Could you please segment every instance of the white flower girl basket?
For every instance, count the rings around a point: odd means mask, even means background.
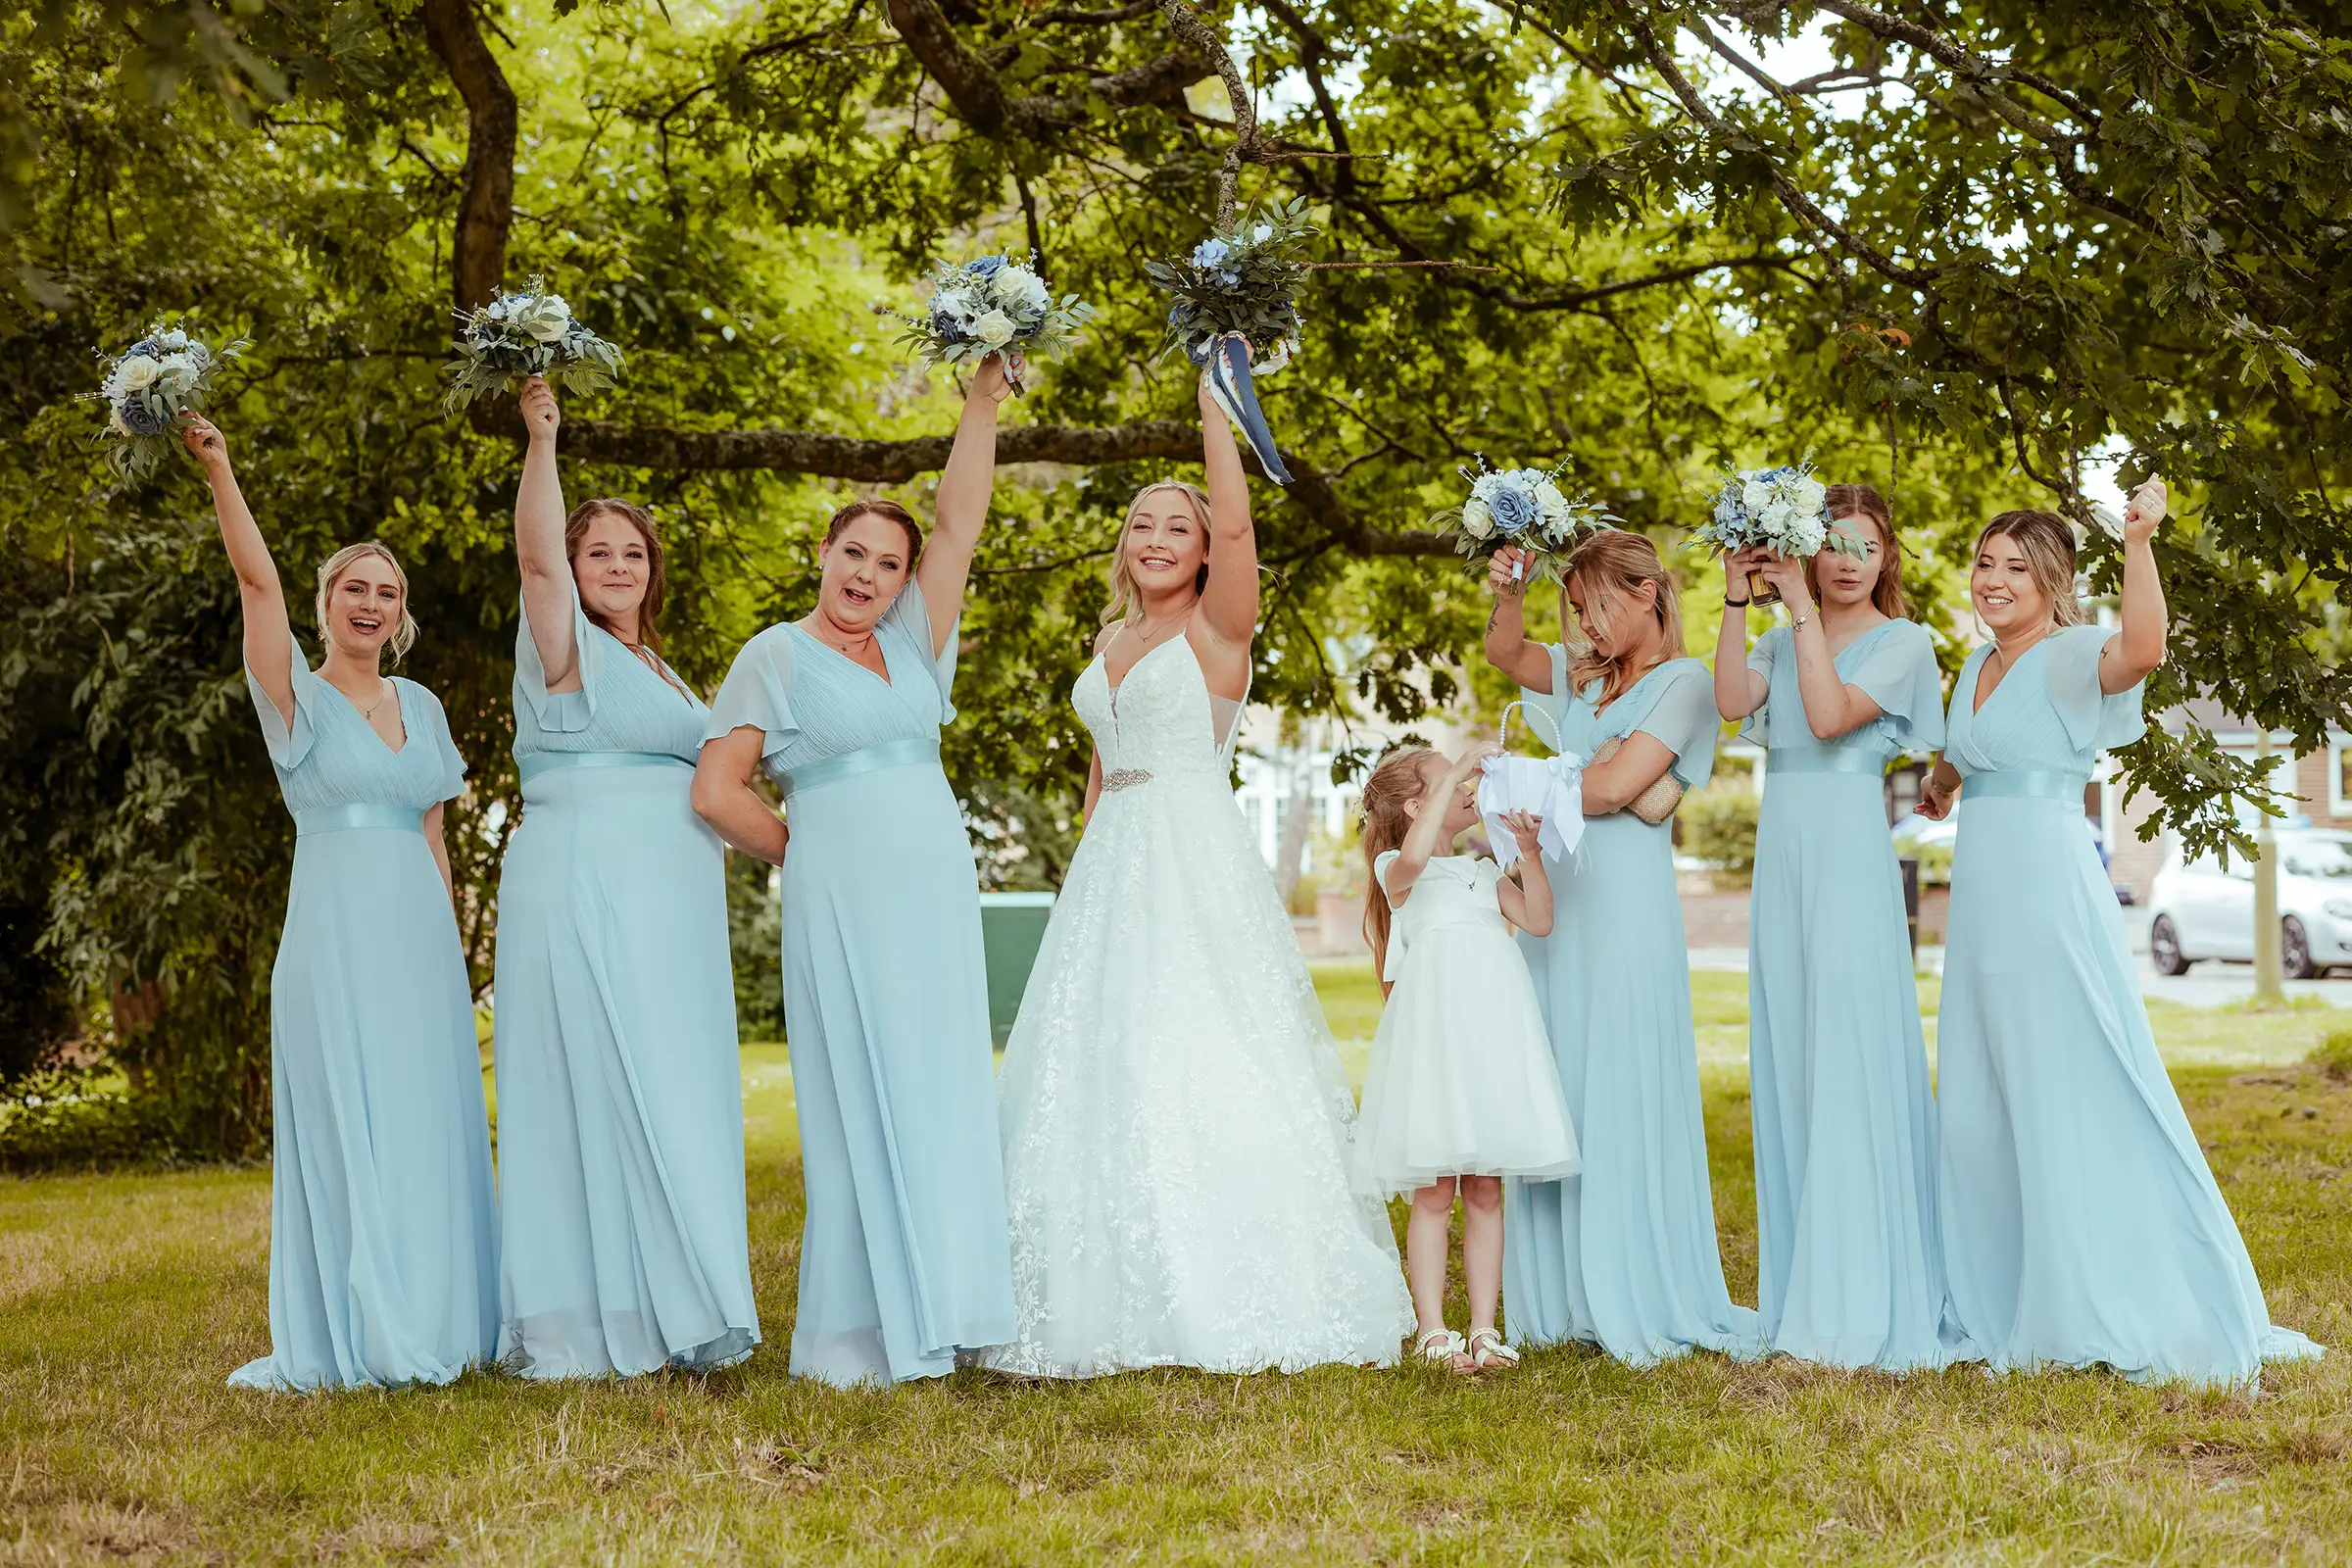
[[[1586,828],[1580,782],[1585,760],[1560,750],[1556,731],[1552,738],[1554,755],[1541,758],[1506,755],[1485,759],[1476,801],[1498,867],[1507,873],[1519,859],[1518,841],[1501,820],[1505,813],[1523,811],[1543,819],[1538,843],[1546,858],[1555,861],[1576,852]],[[1501,730],[1506,732],[1512,710],[1519,710],[1534,733],[1533,716],[1541,710],[1516,700],[1504,709]]]

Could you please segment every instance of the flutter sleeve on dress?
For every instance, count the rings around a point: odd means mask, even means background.
[[[290,771],[301,765],[316,740],[315,717],[319,677],[311,669],[297,640],[289,636],[289,666],[295,712],[290,726],[249,665],[246,670],[248,690],[254,704],[270,760],[276,766]]]
[[[778,755],[801,731],[790,703],[795,669],[787,626],[777,624],[755,636],[738,654],[710,707],[704,734],[705,742],[721,739],[740,727],[756,727],[763,731],[762,760]]]
[[[1936,750],[1945,744],[1945,727],[1941,676],[1928,629],[1908,620],[1897,620],[1878,636],[1843,681],[1860,689],[1882,710],[1886,734],[1899,750]]]
[[[1740,738],[1769,748],[1769,692],[1776,661],[1791,635],[1786,626],[1776,626],[1767,629],[1757,640],[1747,657],[1746,668],[1765,677],[1767,698],[1742,720],[1739,732]]]
[[[944,651],[934,654],[934,638],[927,608],[918,579],[911,575],[884,616],[884,623],[894,625],[914,646],[936,682],[941,710],[939,723],[943,726],[954,723],[956,716],[951,694],[955,676],[960,622],[960,610],[951,626]]]
[[[444,803],[465,793],[467,766],[458,750],[448,724],[445,710],[437,696],[421,687],[412,686],[413,690],[420,692],[429,705],[430,722],[440,769],[440,781],[436,786],[436,800]]]
[[[587,729],[595,717],[602,652],[579,599],[575,582],[565,573],[580,690],[557,694],[548,691],[546,669],[530,623],[527,595],[523,600],[516,640],[516,696],[529,708],[540,730],[551,733],[577,733]]]
[[[2115,628],[2091,625],[2061,628],[2050,639],[2047,674],[2050,699],[2072,745],[2079,751],[2094,752],[2131,744],[2143,737],[2146,729],[2143,711],[2144,679],[2112,696],[2101,691],[2098,666],[2105,645],[2119,633]]]
[[[1703,664],[1694,660],[1677,661],[1678,668],[1660,674],[1654,682],[1658,689],[1629,733],[1647,733],[1662,742],[1676,757],[1670,770],[1689,790],[1701,789],[1710,778],[1722,722],[1715,704],[1712,676]],[[1632,693],[1620,702],[1634,700]]]

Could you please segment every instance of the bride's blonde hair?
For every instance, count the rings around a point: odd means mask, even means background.
[[[1125,541],[1138,510],[1149,497],[1160,491],[1178,491],[1186,498],[1201,529],[1205,549],[1210,525],[1209,500],[1200,488],[1183,481],[1168,479],[1144,487],[1131,500],[1115,540],[1107,579],[1111,598],[1101,615],[1101,623],[1106,626],[1125,616],[1131,604],[1140,603],[1140,591],[1126,561]],[[1206,588],[1207,572],[1205,561],[1197,576],[1195,587],[1197,593]]]

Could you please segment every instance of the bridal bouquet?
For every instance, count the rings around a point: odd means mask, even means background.
[[[1580,535],[1611,526],[1620,520],[1586,495],[1570,501],[1556,484],[1559,467],[1494,469],[1481,453],[1476,469],[1459,469],[1471,492],[1460,506],[1432,519],[1454,533],[1458,552],[1482,565],[1506,546],[1526,550],[1533,578],[1557,582],[1568,552]]]
[[[1814,477],[1809,455],[1801,464],[1747,470],[1727,470],[1725,481],[1714,502],[1710,520],[1694,532],[1693,541],[1725,555],[1760,546],[1787,560],[1812,557],[1826,546],[1849,553],[1862,548],[1831,532],[1824,485]],[[1751,600],[1759,604],[1778,602],[1779,593],[1754,573],[1749,574]]]
[[[1034,267],[1034,251],[1027,265],[1001,255],[986,256],[962,265],[942,263],[932,274],[933,292],[925,315],[907,318],[899,341],[914,347],[928,365],[977,365],[992,354],[1002,354],[1008,380],[1016,393],[1022,391],[1023,360],[1030,353],[1055,359],[1069,350],[1096,310],[1073,293],[1055,302]]]
[[[456,374],[443,405],[454,412],[483,397],[516,392],[529,377],[542,376],[569,391],[591,392],[612,388],[624,361],[620,351],[579,322],[563,297],[546,292],[539,277],[533,277],[526,291],[499,294],[492,302],[463,317],[454,347],[457,358],[446,368]]]
[[[119,358],[106,358],[107,371],[99,396],[108,406],[108,432],[117,440],[109,460],[119,475],[135,480],[151,472],[177,442],[172,432],[183,413],[201,410],[220,364],[247,347],[243,340],[227,343],[217,353],[185,331],[157,322]]]
[[[1298,254],[1316,230],[1307,220],[1308,202],[1304,198],[1249,212],[1236,223],[1213,233],[1184,259],[1144,263],[1147,278],[1175,297],[1167,318],[1172,346],[1208,370],[1212,395],[1249,441],[1270,479],[1291,482],[1255,396],[1251,376],[1284,368],[1299,346],[1303,325],[1295,301],[1308,270]]]

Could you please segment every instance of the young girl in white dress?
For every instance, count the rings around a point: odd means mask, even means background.
[[[1540,819],[1517,811],[1503,817],[1521,852],[1508,877],[1492,858],[1450,854],[1455,841],[1478,822],[1475,785],[1491,746],[1473,748],[1451,763],[1427,747],[1398,748],[1383,758],[1364,787],[1362,840],[1371,874],[1365,926],[1388,1000],[1373,1045],[1351,1172],[1357,1190],[1382,1197],[1410,1193],[1405,1269],[1417,1320],[1416,1348],[1423,1358],[1460,1373],[1514,1367],[1519,1359],[1495,1327],[1503,1250],[1500,1176],[1558,1181],[1582,1168],[1575,1133],[1532,980],[1509,927],[1543,938],[1552,927],[1552,896],[1538,841]],[[1467,1340],[1446,1327],[1443,1312],[1449,1222],[1457,1188],[1465,1209],[1463,1260],[1472,1328]]]

